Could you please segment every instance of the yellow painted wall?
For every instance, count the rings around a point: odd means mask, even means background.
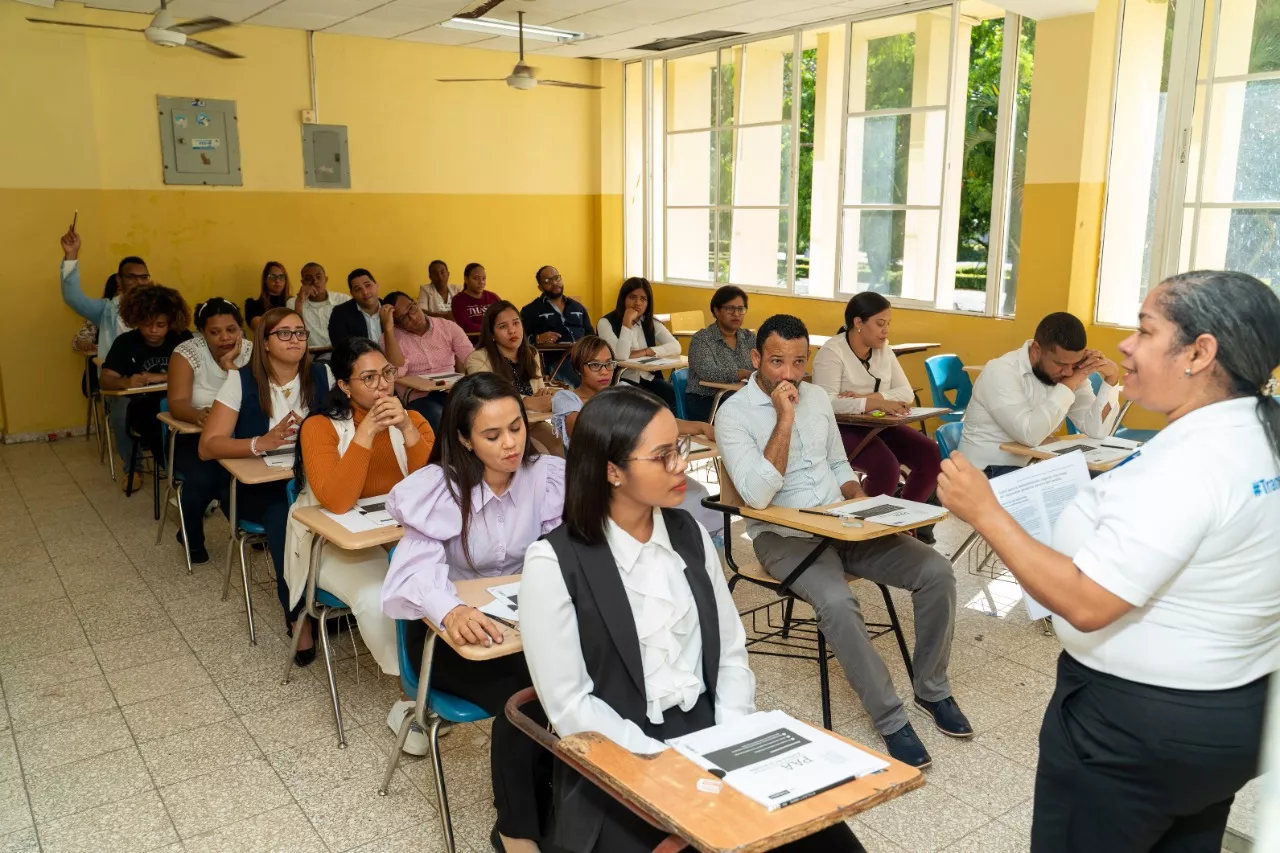
[[[610,86],[602,93],[551,88],[519,93],[499,84],[438,85],[436,77],[503,77],[515,60],[504,53],[325,35],[316,36],[320,120],[348,126],[353,182],[351,191],[303,189],[299,112],[310,105],[305,32],[246,26],[209,35],[209,40],[246,55],[245,61],[220,61],[191,50],[163,50],[132,34],[42,27],[22,20],[33,9],[7,1],[0,8],[0,186],[0,235],[6,260],[0,271],[0,295],[15,332],[0,338],[0,368],[7,433],[42,432],[82,424],[85,404],[77,389],[81,362],[68,345],[81,320],[60,302],[57,277],[58,239],[77,208],[84,245],[80,263],[87,291],[98,291],[122,254],[145,256],[156,280],[180,288],[192,303],[216,293],[239,301],[256,294],[259,269],[268,258],[282,261],[295,279],[302,262],[315,259],[327,267],[333,288],[345,288],[345,272],[358,265],[372,268],[384,290],[416,290],[432,257],[447,260],[457,282],[467,261],[485,263],[490,289],[521,305],[536,293],[532,272],[545,262],[559,266],[573,292],[594,311],[605,279],[615,282],[621,268],[620,117],[621,77],[616,63],[538,58],[541,75]],[[156,95],[234,99],[238,106],[243,188],[169,188],[162,183]],[[61,5],[46,17],[143,27],[147,17]],[[601,133],[605,115],[620,126],[615,136]]]

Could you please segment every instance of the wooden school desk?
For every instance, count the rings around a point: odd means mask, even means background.
[[[688,360],[686,356],[654,357],[667,363],[659,365],[654,365],[635,360],[618,360],[618,370],[632,369],[643,372],[653,372],[660,373],[688,368]]]
[[[909,425],[922,423],[938,414],[897,416],[885,414],[880,416],[865,414],[838,414],[834,417],[838,423],[870,428],[862,440],[848,456],[849,460],[854,460],[869,443],[881,432],[890,426]]]
[[[269,466],[259,457],[217,460],[231,475],[228,516],[231,531],[226,560],[226,575],[222,599],[228,598],[233,558],[237,536],[237,484],[255,485],[288,480],[294,476],[293,467],[279,468]],[[242,571],[247,619],[251,645],[256,645],[248,565],[242,561]]]
[[[534,722],[519,709],[537,698],[532,687],[512,696],[506,707],[507,716],[516,726],[630,810],[669,837],[655,850],[671,853],[689,848],[708,853],[761,853],[820,831],[924,785],[923,772],[833,732],[828,733],[890,763],[887,769],[843,784],[772,812],[725,784],[717,793],[701,792],[697,786],[700,780],[715,781],[715,777],[672,748],[651,756],[635,755],[597,732],[585,732],[558,738]]]
[[[397,377],[395,384],[398,388],[421,392],[447,391],[462,378],[461,375],[452,375],[445,378],[433,378],[429,375],[410,375]]]
[[[199,435],[203,428],[199,425],[180,420],[167,411],[157,413],[157,419],[169,428],[169,438],[167,452],[167,468],[168,474],[164,496],[160,503],[160,509],[156,544],[159,545],[167,518],[169,503],[175,492],[175,473],[174,460],[177,435]],[[184,544],[184,554],[189,575],[193,572],[189,551]],[[184,539],[186,535],[185,520],[179,504],[179,517]],[[203,517],[199,521],[203,525]]]
[[[560,357],[556,362],[553,368],[544,375],[547,380],[554,378],[567,360],[572,349],[574,342],[558,342],[547,344],[537,344],[536,349],[541,354],[552,354],[559,353]]]
[[[1000,445],[1001,450],[1017,456],[1030,458],[1037,461],[1054,459],[1059,455],[1052,452],[1039,450],[1016,442],[1007,442]],[[1121,464],[1128,457],[1123,457],[1114,461],[1102,463],[1087,463],[1088,470],[1095,473],[1103,473],[1111,470]],[[1073,437],[1069,436],[1060,440],[1068,441]]]

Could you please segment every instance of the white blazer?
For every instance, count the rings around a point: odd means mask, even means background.
[[[853,352],[848,343],[846,333],[841,333],[830,338],[819,350],[812,362],[812,382],[828,393],[835,414],[862,414],[865,410],[865,398],[839,397],[841,392],[851,392],[862,395],[879,392],[885,399],[907,403],[913,402],[915,396],[911,385],[889,345],[871,350],[870,369],[866,368]]]

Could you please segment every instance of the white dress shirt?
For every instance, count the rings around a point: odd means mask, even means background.
[[[1023,346],[987,363],[974,385],[971,399],[965,410],[960,450],[971,463],[981,470],[991,465],[1024,467],[1031,459],[999,450],[1002,443],[1015,442],[1034,447],[1041,444],[1060,427],[1067,417],[1087,436],[1098,438],[1107,436],[1118,412],[1119,388],[1103,381],[1096,395],[1087,379],[1074,391],[1062,384],[1046,385],[1033,374],[1029,356],[1030,340]]]
[[[862,414],[865,410],[865,398],[839,397],[841,392],[852,392],[863,396],[878,392],[887,400],[909,403],[914,401],[914,392],[894,353],[887,344],[871,350],[869,370],[853,352],[844,332],[830,338],[814,356],[812,364],[813,383],[826,391],[831,400],[833,411],[838,414]]]
[[[193,380],[190,404],[194,409],[210,408],[227,380],[228,372],[221,367],[210,351],[203,334],[198,333],[191,338],[176,347],[172,355],[181,356],[191,365]],[[246,365],[251,357],[253,344],[245,337],[233,365],[238,369]]]
[[[330,291],[326,291],[327,299],[317,302],[306,299],[302,300],[301,316],[309,333],[308,342],[308,348],[327,347],[332,345],[328,332],[328,324],[333,308],[351,300],[350,295]]]
[[[1280,644],[1280,469],[1256,414],[1256,397],[1229,400],[1197,409],[1170,424],[1124,464],[1094,479],[1056,521],[1052,547],[1072,557],[1079,571],[1135,608],[1104,629],[1082,634],[1060,619],[1054,627],[1068,654],[1095,670],[1147,684],[1186,690],[1223,690],[1249,683],[1276,669]]]
[[[361,309],[360,314],[364,321],[368,332],[368,338],[382,346],[383,343],[383,332],[381,322],[381,314],[380,310],[370,314]]]
[[[446,284],[446,297],[441,297],[432,284],[428,283],[420,286],[419,294],[417,300],[420,307],[427,314],[451,314],[452,297],[462,290],[461,285]]]
[[[663,712],[675,707],[688,712],[703,692],[701,632],[696,608],[685,574],[686,564],[673,548],[661,512],[655,508],[653,534],[647,543],[639,542],[611,521],[607,523],[606,540],[614,557],[635,620],[643,664],[647,719],[656,724],[663,722]],[[542,539],[530,545],[526,553],[519,600],[520,620],[525,656],[538,697],[557,733],[564,736],[584,731],[598,731],[633,753],[652,754],[668,748],[593,694],[594,685],[586,669],[574,603],[569,596],[557,558],[551,544]],[[706,558],[704,567],[713,586],[718,623],[720,655],[715,702],[717,724],[754,712],[755,679],[748,662],[744,630],[729,592],[716,551],[705,529],[698,525]]]
[[[291,412],[295,412],[301,418],[305,418],[309,411],[309,401],[303,398],[301,391],[301,372],[282,387],[269,380],[272,413],[268,420],[268,428],[273,428]],[[242,394],[241,377],[238,371],[229,373],[214,401],[238,413],[242,403]],[[325,368],[328,389],[332,389],[334,382],[332,372],[326,363]]]
[[[647,349],[648,345],[642,324],[638,321],[631,327],[620,326],[619,333],[615,335],[608,317],[602,317],[597,323],[597,332],[610,346],[616,359],[620,361],[630,360],[632,351]],[[663,325],[654,320],[655,343],[652,348],[655,356],[664,357],[680,356],[681,352],[680,344]],[[632,369],[622,370],[619,378],[634,382],[652,379],[655,374],[651,371],[639,371]]]

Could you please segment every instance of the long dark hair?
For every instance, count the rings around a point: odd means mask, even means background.
[[[298,429],[294,476],[297,492],[304,488],[306,481],[302,443],[305,423],[316,416],[339,420],[347,420],[353,417],[351,399],[337,384],[338,379],[351,384],[354,365],[363,355],[373,352],[385,355],[381,347],[370,339],[352,336],[334,350],[330,366],[335,382],[329,390],[323,405],[318,411],[310,412]]]
[[[274,261],[267,261],[262,271],[260,281],[260,298],[264,311],[273,307],[286,307],[291,294],[291,281],[287,271],[281,263]],[[285,276],[285,286],[280,296],[272,296],[267,289],[267,277],[273,268],[278,268]]]
[[[479,347],[487,353],[491,371],[513,384],[519,379],[528,382],[540,377],[540,372],[538,355],[526,332],[517,350],[516,363],[519,375],[514,374],[510,365],[500,352],[494,331],[498,316],[508,310],[514,311],[519,319],[521,314],[513,303],[502,299],[489,306],[483,318]]]
[[[844,312],[844,325],[838,330],[837,334],[843,334],[852,328],[855,319],[865,322],[870,318],[890,308],[892,303],[882,294],[872,291],[864,291],[853,296],[849,299]]]
[[[647,279],[640,277],[632,277],[625,280],[618,293],[615,309],[605,315],[615,335],[619,335],[621,330],[621,324],[626,308],[626,298],[632,292],[641,288],[647,296],[647,308],[641,319],[641,323],[647,344],[651,347],[655,345],[656,341],[654,323],[654,300],[650,283]]]
[[[1257,397],[1257,413],[1276,461],[1280,465],[1280,406],[1269,384],[1280,361],[1280,297],[1258,279],[1243,272],[1221,271],[1194,271],[1173,276],[1165,281],[1158,299],[1159,308],[1177,329],[1177,347],[1188,347],[1202,334],[1212,335],[1217,341],[1216,363],[1221,371],[1223,384],[1230,397]]]
[[[269,420],[272,415],[270,387],[271,372],[267,342],[267,338],[283,320],[289,316],[301,316],[288,307],[277,307],[269,310],[262,316],[250,361],[254,378],[258,389],[260,407]],[[304,348],[304,353],[298,367],[300,379],[300,398],[309,406],[314,397],[315,389],[311,372],[312,358],[309,348]]]
[[[525,444],[521,466],[528,466],[538,455],[528,435],[528,419],[522,400],[514,385],[494,373],[482,372],[463,377],[449,392],[429,462],[441,466],[449,496],[459,505],[461,516],[461,539],[463,555],[469,567],[474,569],[469,546],[469,531],[473,509],[471,501],[474,490],[483,483],[485,466],[462,442],[464,436],[470,440],[476,414],[485,403],[510,398],[517,402],[525,427]]]
[[[634,386],[618,385],[601,391],[587,402],[578,415],[567,457],[566,480],[573,487],[566,490],[563,518],[574,536],[590,545],[604,543],[612,496],[607,471],[608,462],[625,470],[642,434],[665,404],[654,394]]]

